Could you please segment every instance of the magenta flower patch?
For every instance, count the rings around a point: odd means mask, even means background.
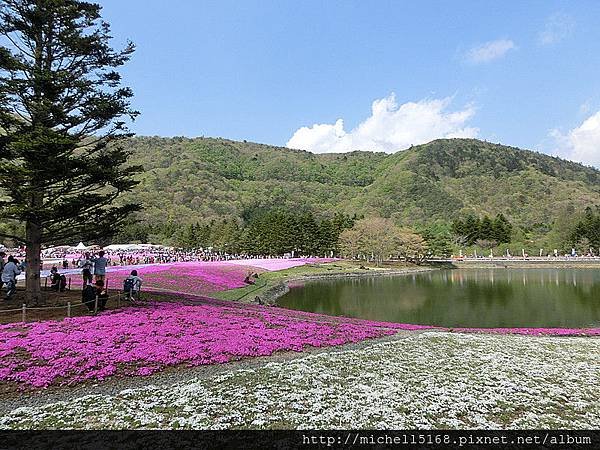
[[[333,259],[305,258],[299,259],[256,259],[208,262],[185,262],[124,267],[109,267],[107,271],[107,280],[109,289],[121,289],[125,278],[130,274],[132,268],[136,268],[139,275],[143,280],[143,289],[159,290],[200,295],[206,295],[212,292],[238,288],[245,286],[244,279],[248,273],[257,272],[282,270],[312,263],[320,263],[333,261]],[[81,285],[82,278],[71,274],[72,285]]]
[[[54,384],[68,384],[89,380],[101,380],[114,375],[149,375],[166,367],[184,364],[188,366],[223,363],[244,357],[265,356],[281,350],[301,351],[307,346],[317,347],[337,345],[395,333],[394,331],[358,321],[332,320],[315,321],[313,315],[295,314],[283,309],[207,301],[196,305],[168,303],[152,303],[146,307],[137,307],[96,316],[68,318],[62,321],[50,321],[19,325],[12,324],[0,326],[0,381],[15,382],[23,386],[44,387]]]

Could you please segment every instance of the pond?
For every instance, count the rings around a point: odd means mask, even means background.
[[[442,270],[409,275],[369,277],[306,281],[301,285],[290,286],[290,292],[279,299],[279,306],[311,312],[381,321],[452,327],[559,327],[571,328],[598,327],[600,323],[600,269],[499,269],[470,269]]]

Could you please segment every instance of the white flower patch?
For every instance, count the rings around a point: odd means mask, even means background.
[[[250,428],[540,428],[600,428],[600,340],[593,338],[571,338],[453,334],[429,332],[390,342],[373,344],[358,350],[325,352],[286,362],[274,362],[258,368],[238,370],[169,387],[149,386],[145,388],[123,390],[116,396],[93,395],[39,407],[19,408],[0,419],[0,428],[23,429],[33,428],[120,429],[142,428],[159,429],[184,428],[207,429]]]

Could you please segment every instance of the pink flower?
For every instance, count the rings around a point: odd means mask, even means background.
[[[277,351],[301,351],[307,346],[331,346],[395,333],[393,330],[365,322],[320,316],[320,320],[314,321],[315,315],[282,309],[209,300],[198,302],[197,298],[182,298],[195,304],[157,303],[94,316],[69,318],[62,321],[49,321],[18,325],[23,331],[15,331],[17,326],[13,324],[0,326],[0,380],[16,382],[23,386],[44,387],[54,383],[67,384],[88,380],[101,380],[114,375],[148,375],[169,366],[184,364],[190,366],[224,363],[239,358],[269,355]]]

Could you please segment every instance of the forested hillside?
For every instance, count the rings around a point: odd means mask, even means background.
[[[142,137],[130,140],[134,163],[143,165],[146,171],[141,177],[141,183],[134,193],[145,205],[144,220],[150,222],[174,220],[180,223],[190,223],[215,219],[245,218],[254,211],[278,208],[304,212],[312,211],[318,216],[332,216],[347,199],[360,195],[365,188],[374,182],[386,157],[383,153],[356,152],[342,155],[317,155],[307,152],[256,144],[217,139],[199,138],[195,139]]]
[[[344,204],[365,214],[374,213],[395,218],[400,222],[411,224],[439,219],[445,220],[457,218],[469,213],[492,216],[501,213],[514,223],[527,228],[551,223],[566,210],[581,211],[588,205],[600,203],[600,171],[543,154],[471,139],[438,140],[391,155],[382,162],[381,171],[371,185],[367,186],[359,196]]]
[[[133,198],[143,204],[144,210],[131,217],[114,239],[120,241],[149,241],[181,246],[215,245],[242,251],[252,249],[314,248],[320,251],[336,250],[339,233],[360,218],[380,217],[389,218],[400,227],[408,227],[425,237],[430,247],[443,254],[453,245],[455,249],[475,244],[485,248],[499,245],[498,250],[527,248],[531,250],[562,248],[567,250],[578,242],[597,242],[585,216],[586,209],[600,206],[600,172],[595,169],[535,152],[469,139],[442,139],[392,154],[361,152],[319,155],[304,151],[222,139],[137,137],[122,143],[132,152],[131,163],[143,165],[145,171],[137,176],[141,183],[124,200]],[[499,239],[488,224],[505,221],[510,227],[510,235]],[[0,224],[8,230],[20,224]],[[584,219],[586,234],[580,232]],[[297,229],[293,239],[288,236]]]
[[[170,221],[181,224],[227,219],[245,220],[258,210],[282,209],[297,212],[311,212],[318,218],[331,218],[336,213],[389,217],[404,225],[426,224],[435,221],[451,221],[471,213],[480,216],[502,214],[520,228],[547,230],[560,215],[583,212],[585,207],[600,204],[600,178],[597,170],[543,154],[471,139],[450,139],[438,140],[390,155],[369,152],[317,155],[308,152],[250,143],[208,138],[171,138],[139,137],[129,141],[134,163],[143,165],[146,170],[134,195],[146,205],[140,219],[145,223],[165,223]]]

